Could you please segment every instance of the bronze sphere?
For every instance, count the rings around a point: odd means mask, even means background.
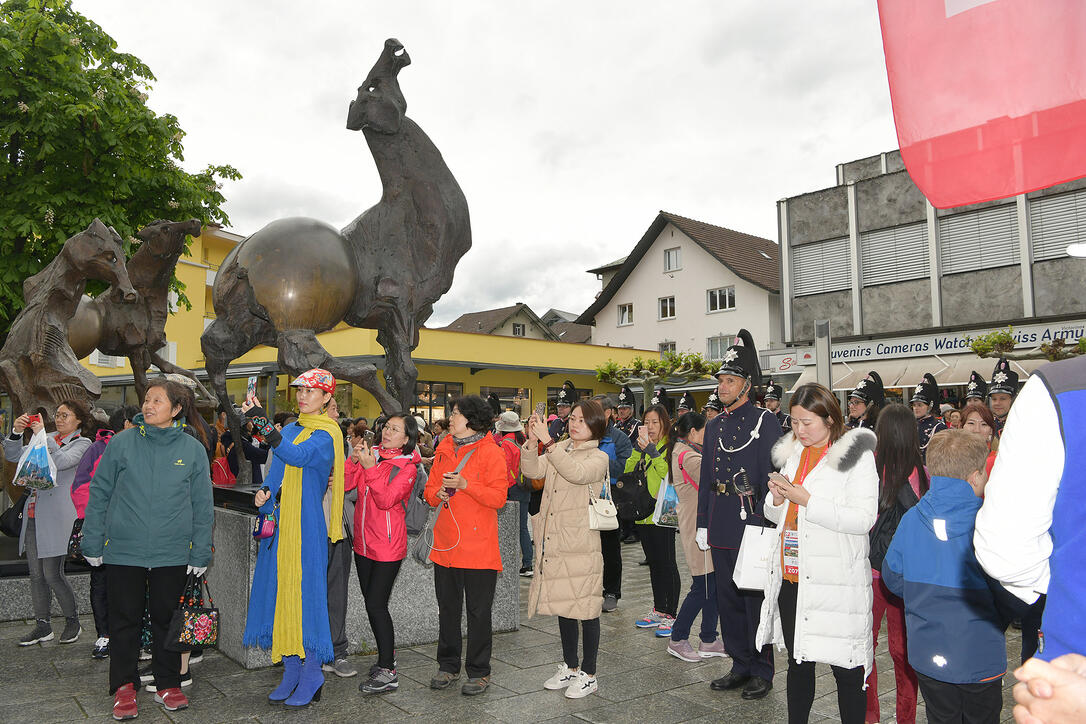
[[[358,291],[359,283],[351,252],[338,230],[316,219],[295,217],[274,221],[245,239],[231,255],[236,254],[238,266],[247,271],[247,277],[257,302],[265,308],[277,330],[310,329],[319,332],[330,329],[343,320]]]
[[[75,315],[68,321],[68,341],[77,359],[83,359],[92,353],[101,341],[102,329],[102,320],[100,311],[94,305],[91,297],[84,295],[80,299]]]

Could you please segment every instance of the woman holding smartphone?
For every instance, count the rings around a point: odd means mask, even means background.
[[[498,572],[502,570],[498,539],[498,510],[507,502],[508,474],[505,456],[490,436],[493,414],[487,402],[476,394],[453,400],[448,434],[437,447],[424,494],[426,501],[439,510],[433,529],[433,542],[430,557],[434,564],[435,591],[439,612],[438,671],[429,684],[434,689],[445,689],[460,678],[462,644],[461,617],[466,602],[467,612],[467,649],[464,664],[469,679],[461,688],[461,693],[470,696],[484,693],[490,684],[492,638],[491,613]]]
[[[842,724],[863,724],[866,708],[864,681],[873,664],[872,588],[868,534],[876,519],[879,481],[874,458],[876,435],[863,427],[848,432],[837,400],[826,387],[812,382],[798,387],[791,399],[792,434],[783,436],[773,448],[773,462],[782,472],[771,474],[764,509],[766,517],[778,526],[769,555],[770,568],[755,646],[771,643],[788,650],[787,698],[789,723],[807,722],[815,693],[815,662],[830,664],[835,680]]]

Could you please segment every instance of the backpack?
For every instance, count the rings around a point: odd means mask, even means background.
[[[499,437],[499,433],[495,432],[493,435],[495,441],[502,450],[505,457],[507,468],[507,480],[509,489],[516,486],[519,481],[519,465],[520,451],[514,440],[503,437]]]
[[[871,566],[874,570],[881,571],[884,558],[902,518],[907,511],[917,503],[918,499],[910,484],[906,482],[899,490],[894,505],[879,515],[869,534],[869,559]]]
[[[405,513],[405,524],[408,535],[417,535],[426,527],[431,506],[424,499],[423,494],[428,478],[427,471],[421,463],[416,463],[416,477],[410,494],[407,499],[401,502]],[[401,469],[394,466],[389,478],[389,483]]]
[[[232,486],[236,484],[236,477],[230,468],[226,457],[219,457],[214,460],[211,467],[211,474],[213,485],[220,486]]]
[[[617,510],[617,514],[620,521],[634,522],[644,519],[654,512],[656,503],[648,488],[645,463],[642,459],[632,471],[623,473],[618,479],[612,492],[612,498]]]

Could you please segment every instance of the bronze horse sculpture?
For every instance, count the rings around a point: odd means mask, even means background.
[[[472,245],[467,200],[435,145],[415,122],[405,116],[406,104],[396,76],[411,60],[398,40],[390,39],[348,109],[347,129],[361,130],[376,164],[384,191],[380,201],[339,231],[317,220],[296,218],[275,221],[241,242],[222,263],[212,292],[216,318],[200,338],[211,383],[238,439],[237,420],[227,403],[225,372],[229,363],[260,343],[277,347],[279,367],[293,376],[313,367],[326,367],[337,378],[351,381],[371,393],[386,412],[410,408],[418,372],[410,356],[419,339],[419,330],[432,312],[432,305],[450,288],[456,264]],[[315,336],[343,321],[354,327],[374,329],[385,351],[384,388],[373,364],[335,358],[324,349]]]
[[[152,364],[163,373],[177,373],[191,379],[208,398],[214,400],[214,396],[203,387],[192,372],[162,358],[159,352],[167,343],[165,326],[169,313],[169,283],[180,256],[184,253],[186,237],[200,235],[202,224],[197,218],[182,222],[156,220],[139,230],[136,235],[142,243],[127,263],[129,280],[139,296],[136,304],[126,302],[120,289],[113,287],[96,297],[81,304],[69,327],[69,339],[77,357],[81,358],[97,348],[102,353],[129,359],[134,378],[134,385],[138,399],[142,400],[147,388],[147,370]]]
[[[75,313],[88,279],[101,280],[113,285],[121,301],[130,304],[136,301],[137,294],[129,279],[120,237],[97,218],[85,230],[69,238],[53,261],[38,273],[24,281],[25,305],[13,323],[0,354],[0,383],[11,396],[16,414],[43,409],[50,419],[57,403],[66,399],[93,400],[101,395],[101,382],[80,364],[68,342],[68,325]]]

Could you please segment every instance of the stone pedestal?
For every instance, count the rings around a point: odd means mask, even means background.
[[[248,669],[270,665],[270,653],[257,649],[246,649],[241,645],[258,543],[250,536],[256,516],[246,512],[216,507],[214,535],[215,557],[207,575],[215,605],[220,609],[220,651]],[[432,568],[425,568],[408,555],[400,570],[390,602],[397,648],[434,642],[438,639],[438,618]],[[492,619],[494,632],[516,630],[520,623],[519,588],[519,569],[520,561],[518,503],[511,502],[498,511],[499,543],[503,567],[497,581]],[[368,652],[377,650],[352,563],[348,593],[347,627],[350,653]]]

